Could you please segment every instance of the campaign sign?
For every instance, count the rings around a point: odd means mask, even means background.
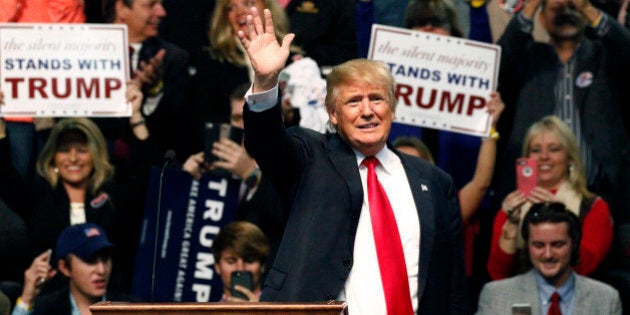
[[[496,88],[500,57],[500,46],[470,40],[375,24],[372,29],[368,58],[386,63],[395,79],[397,104],[395,122],[479,136],[489,136],[491,125],[491,117],[486,112],[486,104],[490,95]]]
[[[214,266],[215,262],[212,253],[213,241],[223,226],[235,218],[241,181],[229,177],[207,174],[199,181],[192,179],[188,173],[174,169],[167,169],[161,179],[162,187],[160,196],[160,169],[154,168],[151,173],[135,266],[132,291],[134,295],[146,301],[161,302],[200,302],[219,301],[222,296],[222,283],[219,275],[215,273]],[[161,206],[158,216],[158,203],[161,199]],[[157,227],[157,244],[155,241]]]
[[[126,102],[126,82],[129,78],[129,57],[126,25],[118,24],[50,24],[0,23],[0,87],[4,94],[5,105],[0,107],[0,116],[55,116],[59,117],[78,116],[131,116],[131,105]]]

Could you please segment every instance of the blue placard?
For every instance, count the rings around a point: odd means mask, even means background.
[[[235,219],[241,181],[230,177],[207,174],[199,181],[192,179],[190,175],[180,170],[166,169],[162,179],[162,191],[159,221],[157,221],[160,177],[160,169],[152,169],[150,176],[150,181],[145,208],[133,279],[133,294],[143,300],[157,302],[197,302],[220,301],[222,294],[221,278],[214,272],[214,259],[212,255],[212,244],[221,227]],[[154,287],[151,295],[156,224],[159,223]]]

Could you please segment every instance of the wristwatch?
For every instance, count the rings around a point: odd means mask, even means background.
[[[258,184],[258,180],[260,175],[260,171],[259,168],[256,168],[246,177],[245,182],[248,188],[250,188],[250,189],[254,187]]]

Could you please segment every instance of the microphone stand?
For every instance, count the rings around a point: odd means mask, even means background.
[[[154,244],[153,254],[152,269],[151,277],[150,298],[150,302],[154,302],[155,279],[156,273],[157,258],[158,248],[158,238],[160,227],[160,219],[162,203],[162,195],[164,176],[166,170],[171,161],[175,160],[176,154],[174,150],[171,149],[166,152],[164,159],[165,160],[160,172],[157,203],[156,223],[154,237],[155,235]]]

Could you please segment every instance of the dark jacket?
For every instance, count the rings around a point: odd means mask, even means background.
[[[281,118],[280,105],[257,114],[246,108],[244,114],[246,147],[256,159],[262,170],[272,181],[286,204],[289,214],[284,236],[275,262],[266,279],[260,300],[273,301],[322,301],[335,299],[343,289],[353,264],[354,239],[364,198],[360,176],[355,155],[351,148],[336,135],[326,136],[310,130],[299,128],[284,129]],[[466,282],[464,272],[462,224],[455,188],[449,176],[429,163],[399,153],[419,214],[421,237],[418,286],[419,313],[428,314],[451,314],[468,313]],[[420,189],[424,185],[428,190]]]

